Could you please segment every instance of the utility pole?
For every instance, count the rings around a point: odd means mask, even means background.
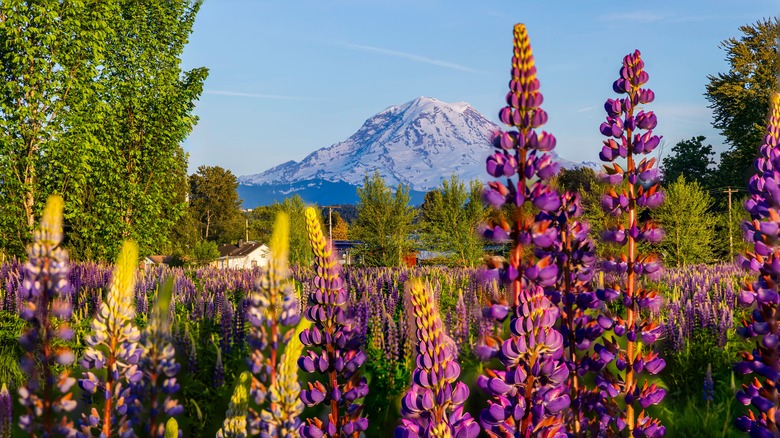
[[[334,206],[327,206],[325,207],[329,209],[329,242],[332,250],[333,246],[332,231],[332,210],[335,209],[340,209],[340,207]]]
[[[728,223],[729,233],[730,255],[730,260],[734,261],[733,260],[733,246],[732,223],[732,193],[736,193],[738,190],[732,189],[729,187],[723,192],[728,194]]]
[[[245,218],[245,242],[247,242],[249,241],[248,236],[248,218]]]

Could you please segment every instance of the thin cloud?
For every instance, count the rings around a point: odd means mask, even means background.
[[[483,73],[482,71],[458,64],[404,52],[386,49],[377,47],[346,43],[340,45],[346,48],[379,54],[410,60],[417,62],[443,67],[460,71],[475,73]]]
[[[576,110],[577,113],[580,113],[592,111],[596,109],[598,107],[593,106],[589,106],[587,107],[586,107]]]
[[[665,18],[661,15],[655,14],[648,12],[639,11],[635,12],[619,13],[610,14],[600,17],[600,21],[613,21],[626,22],[624,21],[647,23],[659,21]]]
[[[203,94],[216,95],[227,96],[242,97],[262,99],[273,100],[293,100],[297,101],[312,100],[310,99],[296,96],[278,95],[267,94],[251,93],[237,91],[221,90],[206,90]]]

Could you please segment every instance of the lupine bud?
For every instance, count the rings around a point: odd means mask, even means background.
[[[247,431],[247,421],[248,409],[249,391],[252,377],[250,372],[244,370],[238,378],[234,391],[231,397],[229,405],[223,425],[218,431],[216,435],[217,438],[244,438],[248,436]]]

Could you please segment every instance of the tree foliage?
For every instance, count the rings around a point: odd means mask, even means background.
[[[198,265],[202,265],[207,264],[219,258],[220,254],[217,243],[213,241],[202,240],[196,244],[192,252],[194,262]]]
[[[717,217],[710,212],[713,202],[712,197],[695,181],[688,182],[682,175],[666,189],[666,200],[662,205],[652,212],[652,216],[665,232],[666,236],[659,246],[665,254],[665,265],[681,267],[692,264],[711,262],[713,258],[714,229],[718,221]]]
[[[70,205],[70,198],[78,198],[85,186],[86,160],[94,143],[91,137],[92,124],[85,116],[94,100],[96,89],[91,82],[102,59],[105,47],[104,38],[109,29],[112,8],[109,3],[98,0],[85,1],[69,0],[44,0],[33,2],[12,0],[0,2],[0,66],[3,76],[0,86],[0,212],[0,247],[15,255],[22,254],[40,214],[44,200],[52,193],[67,193],[66,205]]]
[[[367,266],[401,266],[404,257],[412,247],[409,237],[412,231],[412,222],[415,217],[415,209],[409,205],[410,197],[408,188],[400,184],[394,193],[385,183],[379,173],[375,172],[371,176],[365,175],[363,187],[358,187],[357,192],[359,199],[357,207],[357,215],[353,228],[353,238],[359,240],[364,244],[356,251]]]
[[[704,145],[705,136],[697,136],[690,139],[678,142],[672,149],[673,155],[669,156],[663,158],[661,167],[663,174],[663,178],[665,185],[675,182],[679,176],[684,176],[686,180],[698,182],[701,186],[706,187],[711,185],[714,172],[713,166],[716,164],[713,158],[715,154],[711,145]]]
[[[451,252],[458,265],[474,267],[482,260],[484,251],[484,239],[477,233],[477,228],[484,220],[487,214],[487,210],[484,206],[481,199],[482,185],[479,181],[471,181],[468,187],[453,174],[449,179],[442,182],[441,188],[427,193],[421,209],[420,225],[422,242],[430,249],[437,252]]]
[[[287,214],[290,220],[289,242],[289,262],[293,265],[310,266],[313,262],[313,255],[309,245],[305,222],[304,212],[307,206],[301,197],[297,194],[283,200],[281,203],[277,202],[269,206],[260,206],[252,210],[247,216],[249,220],[249,236],[251,240],[268,243],[272,235],[274,223],[279,212],[283,212]],[[334,212],[334,240],[336,231],[336,212]]]
[[[65,221],[69,236],[68,246],[74,258],[113,259],[121,240],[132,237],[138,244],[143,255],[164,249],[172,228],[184,213],[184,193],[180,189],[186,179],[187,157],[181,145],[197,120],[191,113],[207,74],[205,67],[183,72],[180,67],[182,53],[201,3],[188,0],[155,1],[149,0],[43,0],[35,2],[12,0],[0,2],[0,62],[4,75],[0,91],[0,210],[4,212],[0,221],[0,245],[12,253],[21,254],[37,218],[40,201],[52,193],[63,193],[66,203]]]
[[[775,46],[777,37],[780,32],[780,26],[777,20],[763,19],[751,25],[740,26],[739,30],[742,34],[741,38],[732,37],[722,42],[721,46],[726,52],[726,60],[730,66],[728,72],[708,76],[709,83],[706,87],[706,95],[714,114],[713,126],[719,129],[730,146],[729,150],[722,154],[718,174],[724,185],[744,186],[753,171],[752,166],[759,145],[766,130],[766,115],[768,110],[770,94],[777,88],[776,76],[780,66]]]
[[[244,235],[244,218],[241,212],[241,201],[237,194],[238,181],[231,171],[218,166],[200,166],[196,172],[189,177],[190,189],[190,207],[194,218],[198,221],[200,234],[203,239],[214,241],[221,243],[236,241]]]

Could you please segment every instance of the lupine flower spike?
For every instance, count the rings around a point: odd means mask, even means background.
[[[5,383],[0,390],[0,436],[3,438],[11,438],[11,436],[13,425],[13,404],[10,392]]]
[[[62,241],[62,223],[63,201],[59,196],[51,196],[48,201],[39,228],[35,231],[33,244],[28,248],[28,261],[24,266],[24,279],[19,292],[21,301],[20,316],[29,323],[29,328],[19,341],[26,352],[21,361],[21,367],[28,377],[26,385],[19,388],[19,401],[25,412],[19,418],[19,428],[35,437],[40,436],[67,435],[73,424],[63,414],[72,411],[76,406],[69,389],[77,382],[66,370],[55,376],[53,368],[57,365],[70,365],[74,359],[73,354],[67,347],[57,346],[59,341],[70,341],[74,334],[68,323],[73,309],[69,300],[70,285],[68,279],[69,270],[67,253],[59,246]]]
[[[410,279],[406,286],[406,294],[410,296],[413,309],[417,338],[417,366],[414,372],[411,387],[402,401],[402,425],[396,429],[396,437],[405,438],[417,437],[434,438],[475,438],[481,429],[468,412],[464,412],[463,404],[468,397],[469,389],[464,383],[457,381],[461,369],[455,359],[457,348],[454,341],[445,334],[439,311],[434,304],[434,299],[429,286],[425,285],[418,279]]]
[[[748,414],[737,419],[737,427],[753,436],[777,436],[780,432],[780,393],[776,387],[780,377],[780,316],[778,312],[780,297],[780,147],[780,93],[775,93],[771,96],[767,132],[755,163],[758,174],[752,177],[749,184],[750,196],[745,205],[752,218],[745,225],[747,240],[753,242],[753,250],[741,259],[743,267],[757,272],[758,278],[752,282],[746,282],[739,296],[740,305],[753,307],[751,318],[743,323],[740,334],[747,338],[757,337],[756,348],[751,352],[742,352],[743,361],[736,365],[736,371],[743,374],[755,374],[753,381],[743,386],[736,396],[741,403],[752,408]]]
[[[565,437],[561,414],[571,403],[565,387],[568,370],[563,360],[563,338],[555,327],[560,311],[546,295],[544,288],[555,284],[559,272],[552,255],[539,253],[525,259],[526,249],[551,247],[559,234],[554,228],[547,232],[551,224],[550,215],[561,207],[560,196],[547,187],[546,181],[559,170],[545,152],[555,148],[555,137],[545,132],[537,133],[536,129],[547,122],[547,113],[540,108],[543,98],[540,92],[533,55],[525,26],[519,23],[514,29],[514,55],[512,59],[510,89],[506,99],[507,105],[498,115],[504,124],[516,127],[517,131],[497,133],[493,144],[499,151],[487,159],[487,171],[494,177],[507,177],[507,184],[492,181],[484,195],[486,201],[495,206],[509,204],[513,206],[512,224],[493,225],[485,231],[485,236],[499,241],[512,240],[508,266],[501,273],[508,286],[510,306],[497,302],[484,311],[484,315],[502,321],[510,315],[510,337],[490,355],[485,348],[481,348],[481,356],[498,356],[504,370],[487,370],[487,375],[479,376],[478,385],[491,396],[490,406],[481,413],[480,422],[489,435],[494,437],[517,436]],[[532,217],[525,202],[530,202],[540,213]],[[511,178],[517,174],[517,183]]]
[[[626,318],[616,317],[611,325],[615,336],[627,338],[624,344],[613,337],[604,337],[591,360],[591,369],[599,373],[595,382],[603,394],[604,406],[594,410],[603,427],[618,431],[625,429],[635,436],[659,437],[665,435],[665,428],[642,411],[637,416],[635,409],[638,403],[642,410],[659,403],[665,395],[665,390],[647,381],[639,382],[642,371],[656,375],[666,364],[650,347],[662,333],[663,326],[651,319],[649,309],[659,310],[662,299],[657,292],[644,289],[639,279],[641,275],[657,280],[662,266],[656,256],[638,254],[637,245],[642,240],[652,243],[659,241],[663,234],[650,223],[640,224],[639,208],[655,208],[663,202],[663,195],[659,188],[657,171],[653,168],[655,159],[636,161],[637,156],[650,153],[659,145],[660,137],[652,133],[658,121],[652,111],[636,110],[654,100],[654,94],[650,89],[642,88],[649,78],[638,50],[624,57],[619,78],[613,83],[613,90],[619,94],[626,94],[624,98],[608,99],[604,106],[607,113],[606,122],[601,124],[600,131],[606,138],[599,158],[613,165],[604,165],[605,172],[601,174],[602,179],[612,184],[625,184],[624,189],[611,189],[602,200],[602,206],[606,212],[617,218],[625,217],[625,222],[615,228],[604,233],[605,240],[627,247],[621,259],[609,259],[603,264],[604,271],[612,271],[625,276],[625,286],[611,285],[597,291],[600,298],[609,300],[621,298],[626,309]],[[614,360],[619,375],[614,375],[606,366]],[[619,407],[613,400],[621,394],[626,407]],[[614,161],[619,158],[626,159],[625,169]],[[619,345],[626,345],[625,351]]]
[[[594,399],[598,400],[598,395],[581,384],[580,379],[588,370],[588,353],[594,343],[611,324],[610,320],[599,313],[603,305],[590,285],[595,267],[595,246],[588,236],[589,227],[579,219],[582,211],[579,201],[579,195],[566,192],[561,197],[561,208],[557,212],[550,214],[550,221],[556,225],[547,229],[552,233],[557,228],[559,239],[550,239],[552,246],[543,249],[555,258],[559,273],[558,280],[554,288],[547,291],[555,303],[559,303],[562,309],[560,330],[564,340],[565,355],[570,371],[568,381],[572,402],[568,423],[571,435],[580,436],[589,428],[587,416],[582,414],[588,410]]]
[[[268,392],[268,407],[260,413],[263,420],[269,425],[268,429],[274,432],[274,436],[281,438],[296,438],[301,424],[299,417],[303,411],[304,405],[299,398],[301,390],[298,375],[299,368],[297,362],[303,351],[303,345],[300,339],[300,334],[310,327],[311,323],[305,319],[299,322],[297,330],[287,345],[278,365],[276,378]]]
[[[368,419],[361,416],[362,406],[357,402],[368,394],[368,387],[365,377],[360,376],[359,369],[366,361],[366,354],[360,348],[361,341],[352,310],[348,308],[349,296],[339,272],[339,265],[325,239],[315,209],[308,207],[305,212],[307,233],[314,255],[314,289],[309,295],[309,304],[305,312],[306,318],[313,323],[312,327],[303,331],[300,336],[301,343],[308,348],[298,361],[300,368],[310,374],[318,373],[326,378],[326,384],[316,381],[307,384],[308,388],[301,391],[301,399],[306,406],[313,406],[323,403],[331,406],[326,420],[310,419],[298,431],[303,438],[338,437],[357,436],[368,428]]]
[[[255,289],[249,295],[248,318],[251,325],[249,336],[251,351],[248,361],[250,370],[253,374],[251,394],[255,403],[270,415],[259,415],[255,409],[250,408],[250,431],[270,436],[278,436],[277,426],[288,421],[294,421],[298,419],[282,418],[274,418],[272,414],[278,410],[278,402],[275,409],[268,410],[269,388],[277,386],[280,345],[288,345],[295,330],[282,331],[284,328],[296,325],[300,319],[299,300],[289,279],[288,260],[289,236],[289,217],[284,213],[279,213],[276,219],[271,241],[268,268],[264,275],[259,279]]]
[[[159,290],[148,324],[142,333],[139,344],[142,351],[141,359],[138,363],[144,378],[135,385],[135,391],[139,398],[135,401],[139,406],[139,410],[145,412],[147,405],[149,410],[146,416],[144,435],[148,434],[155,437],[162,437],[166,430],[164,425],[165,417],[172,417],[183,412],[183,408],[173,396],[180,389],[176,377],[180,367],[175,358],[175,351],[172,342],[169,314],[171,303],[173,287],[173,279],[169,278]]]
[[[235,388],[230,400],[228,410],[222,427],[216,434],[216,438],[245,438],[248,436],[247,429],[247,421],[249,393],[251,382],[251,373],[245,370],[238,378]]]
[[[143,376],[137,365],[142,352],[138,345],[140,333],[134,323],[135,313],[134,291],[136,275],[135,268],[138,263],[138,252],[135,244],[127,240],[122,246],[115,268],[109,292],[92,323],[92,334],[85,338],[86,349],[80,365],[87,370],[78,384],[97,406],[92,408],[89,414],[83,414],[80,423],[81,432],[90,437],[95,429],[107,437],[111,436],[130,437],[134,436],[133,425],[128,415],[130,407],[134,405],[131,385],[140,381]]]

